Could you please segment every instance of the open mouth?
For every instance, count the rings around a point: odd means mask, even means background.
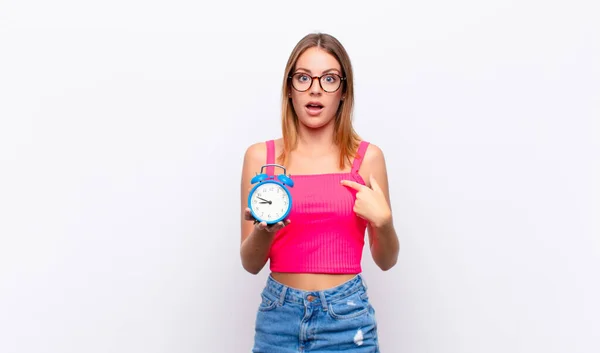
[[[319,103],[310,103],[306,105],[306,109],[307,109],[309,113],[318,113],[325,107]]]

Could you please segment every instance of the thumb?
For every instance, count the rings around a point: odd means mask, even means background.
[[[370,181],[371,187],[374,191],[378,192],[382,192],[382,190],[378,183],[377,182],[375,178],[371,173],[370,176]]]

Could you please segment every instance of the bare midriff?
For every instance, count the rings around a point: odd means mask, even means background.
[[[278,282],[292,288],[308,291],[320,291],[335,287],[344,283],[355,277],[357,274],[324,274],[302,273],[284,273],[272,272],[271,276]]]

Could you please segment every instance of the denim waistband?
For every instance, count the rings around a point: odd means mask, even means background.
[[[269,274],[264,290],[274,296],[282,305],[284,302],[304,304],[307,300],[315,305],[320,305],[326,308],[328,302],[346,297],[360,290],[367,290],[366,282],[361,274],[357,274],[355,277],[337,286],[327,289],[319,291],[307,291],[287,286],[277,281]]]

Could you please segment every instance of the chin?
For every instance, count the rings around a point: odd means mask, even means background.
[[[297,118],[303,125],[312,129],[316,129],[327,126],[327,125],[332,124],[335,120],[335,116],[327,117],[326,112],[324,112],[316,116],[312,116],[303,114]]]
[[[313,129],[317,129],[325,127],[333,123],[334,119],[335,118],[326,119],[315,117],[303,117],[305,118],[300,118],[300,123],[308,128]]]

